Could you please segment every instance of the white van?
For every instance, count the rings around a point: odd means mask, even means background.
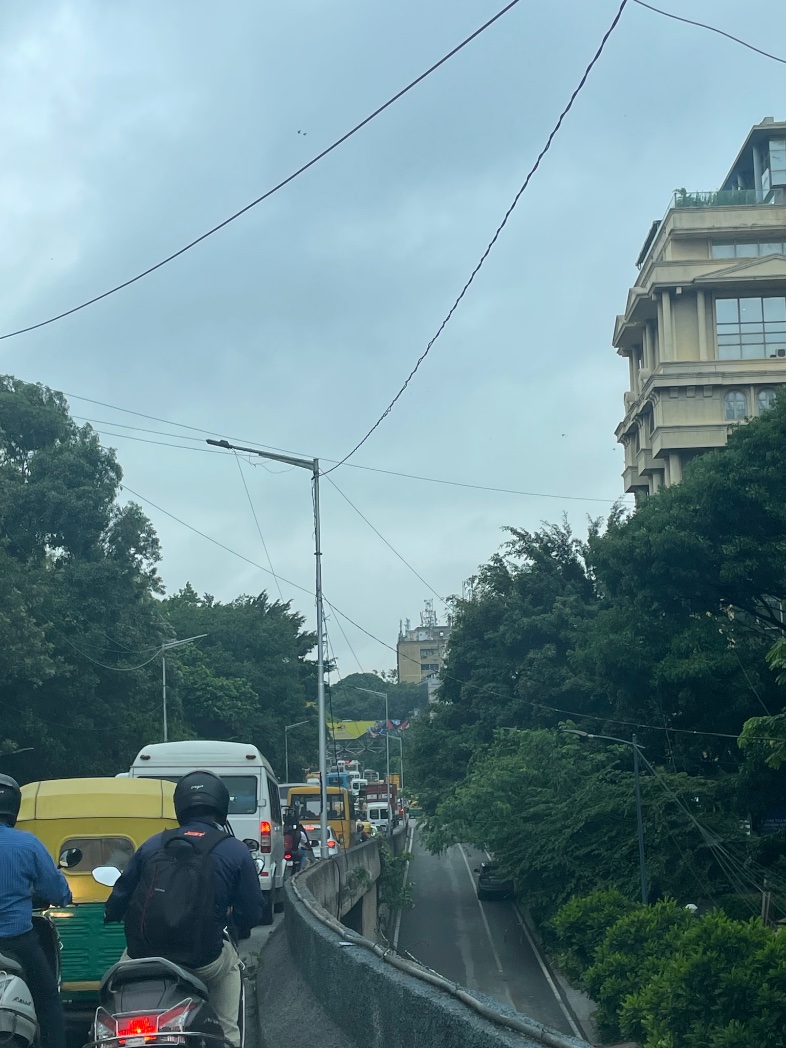
[[[279,789],[272,767],[255,746],[233,742],[190,740],[144,746],[135,759],[129,773],[131,777],[158,778],[176,782],[191,770],[208,770],[220,776],[230,793],[229,822],[235,836],[242,840],[254,840],[259,846],[254,858],[261,859],[260,882],[267,903],[263,923],[272,924],[274,911],[279,912],[284,906],[278,902],[278,892],[282,888],[285,871],[283,831]]]
[[[355,777],[350,780],[350,792],[355,799],[359,798],[367,785],[368,785],[367,780],[359,777]]]
[[[388,833],[390,825],[390,808],[387,801],[378,802],[372,801],[367,804],[366,813],[366,819],[379,834],[386,836]]]

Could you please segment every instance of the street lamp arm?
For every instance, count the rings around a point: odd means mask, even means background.
[[[317,460],[277,454],[257,449],[233,445],[225,440],[218,440],[207,439],[206,443],[228,450],[238,451],[250,454],[254,454],[260,457],[307,469],[313,472],[315,468],[315,464]]]

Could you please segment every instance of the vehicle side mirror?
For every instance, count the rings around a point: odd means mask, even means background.
[[[82,861],[83,853],[81,849],[77,848],[66,849],[60,856],[58,865],[60,869],[70,869],[76,866]]]
[[[475,867],[474,869],[474,873],[478,873],[479,874],[481,872],[479,867]]]
[[[253,852],[259,850],[259,842],[249,838],[243,840],[243,842],[249,850]]]
[[[116,867],[97,867],[92,872],[92,876],[96,882],[105,886],[113,887],[122,874]]]

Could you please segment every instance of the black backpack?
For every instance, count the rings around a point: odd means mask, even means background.
[[[124,919],[128,953],[131,958],[161,956],[187,968],[200,967],[212,960],[216,931],[214,866],[211,852],[222,841],[227,839],[227,834],[219,829],[197,830],[174,829],[162,833],[161,848],[145,864],[138,884],[132,896]]]

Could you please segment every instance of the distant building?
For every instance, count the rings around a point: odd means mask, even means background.
[[[615,432],[625,451],[624,490],[643,496],[680,481],[685,465],[705,450],[725,446],[731,427],[768,409],[786,380],[786,123],[767,118],[751,130],[720,190],[711,192],[676,191],[664,219],[652,225],[637,262],[639,277],[629,292],[625,312],[617,318],[612,344],[629,361],[630,389],[625,394],[625,416]]]
[[[439,624],[433,606],[433,601],[427,600],[422,614],[420,626],[412,628],[409,620],[401,624],[397,647],[397,659],[398,679],[400,683],[414,683],[429,682],[429,698],[432,692],[431,683],[438,685],[439,676],[443,666],[447,643],[451,630],[451,620],[449,615],[446,624]]]

